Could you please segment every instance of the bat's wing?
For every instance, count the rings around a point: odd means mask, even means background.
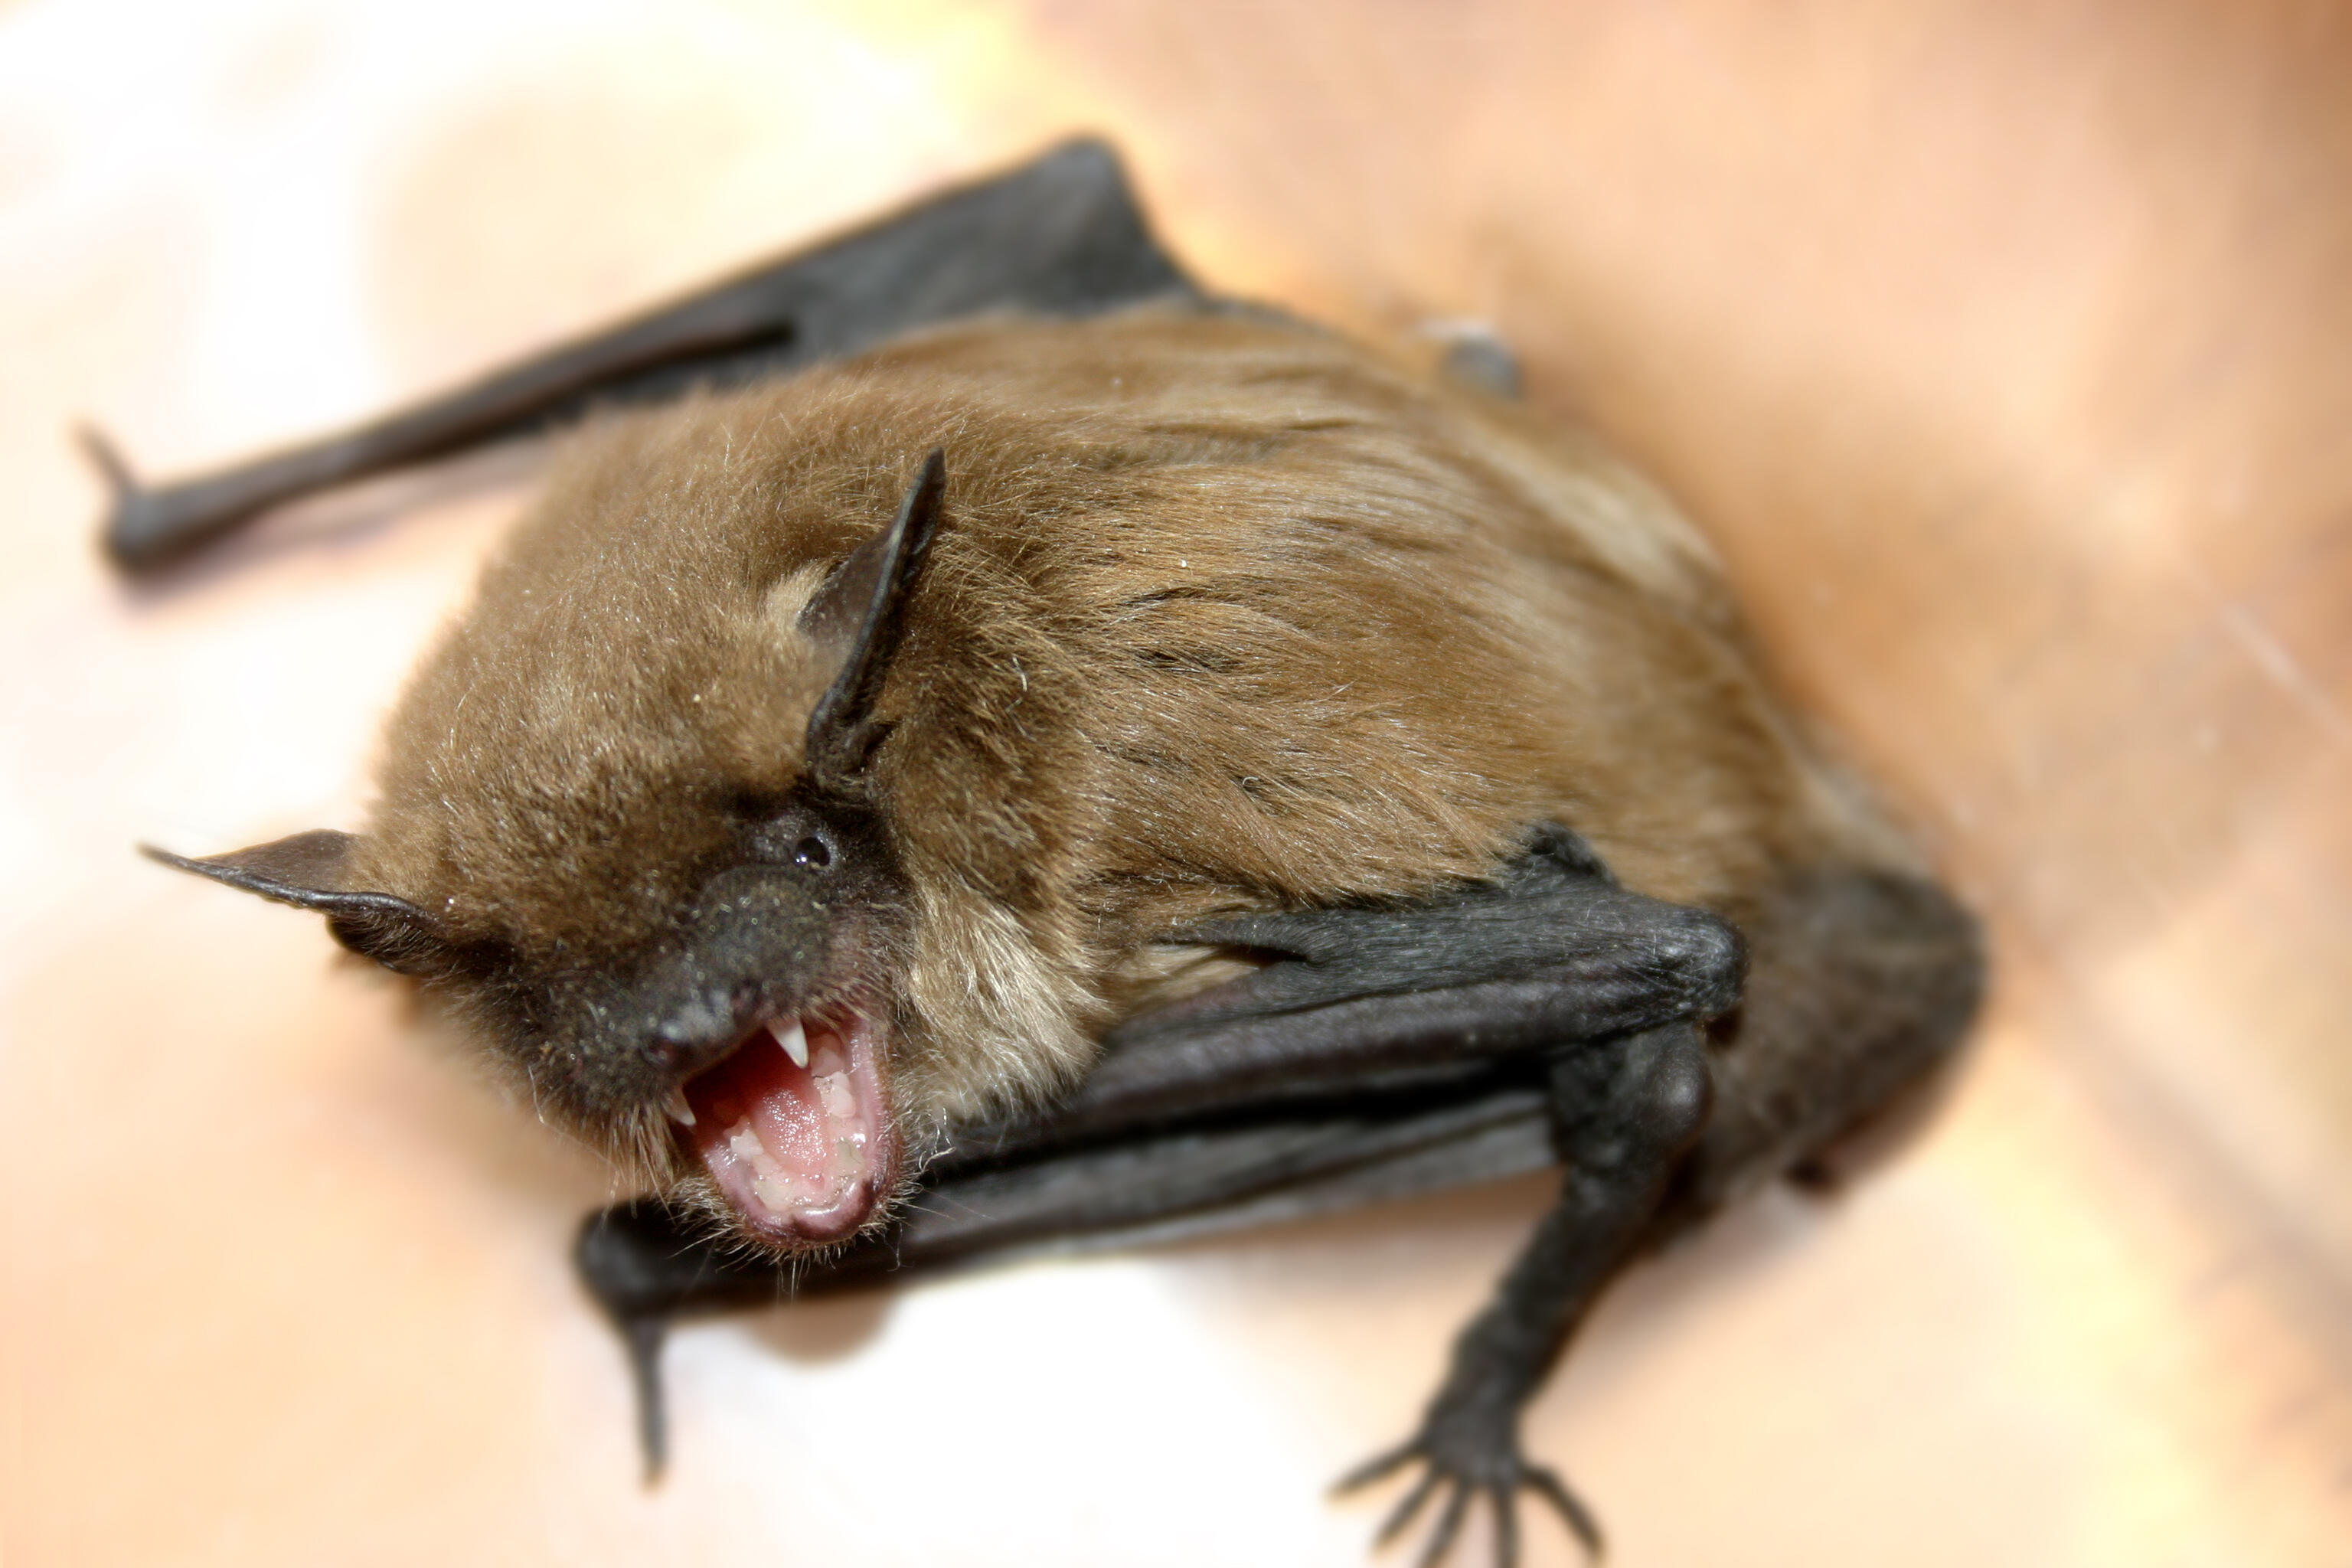
[[[1866,868],[1798,875],[1754,917],[1759,975],[1742,1000],[1747,946],[1721,920],[1623,890],[1574,834],[1547,826],[1496,879],[1413,904],[1255,916],[1182,934],[1268,958],[1246,978],[1122,1026],[1091,1075],[1052,1115],[965,1131],[927,1170],[921,1194],[898,1228],[793,1273],[725,1254],[652,1199],[592,1216],[575,1252],[583,1280],[629,1339],[649,1461],[658,1466],[663,1439],[656,1360],[664,1325],[674,1312],[825,1291],[1017,1251],[1159,1239],[1313,1214],[1559,1164],[1561,1193],[1484,1310],[1456,1339],[1450,1369],[1414,1437],[1350,1478],[1363,1482],[1411,1465],[1420,1472],[1385,1534],[1442,1499],[1424,1563],[1444,1555],[1474,1500],[1492,1508],[1501,1560],[1514,1559],[1520,1493],[1540,1497],[1591,1549],[1600,1544],[1593,1519],[1555,1474],[1525,1459],[1517,1439],[1519,1411],[1607,1280],[1647,1236],[1668,1233],[1745,1172],[1779,1169],[1877,1107],[1949,1051],[1973,1008],[1981,967],[1973,922],[1932,883]],[[1737,1007],[1742,1015],[1719,1054],[1699,1026]]]
[[[109,555],[127,572],[156,569],[278,504],[348,481],[572,419],[594,403],[659,401],[696,385],[731,385],[861,350],[918,327],[991,310],[1080,317],[1156,298],[1202,298],[1152,239],[1113,153],[1097,142],[1066,145],[1010,174],[933,197],[865,227],[491,374],[452,392],[320,439],[226,469],[151,489],[141,487],[121,459],[93,434],[87,442],[116,492],[103,538]]]
[[[1121,1027],[1091,1077],[1051,1115],[966,1131],[927,1167],[919,1194],[894,1230],[792,1271],[789,1288],[806,1295],[1017,1252],[1161,1240],[1304,1216],[1535,1170],[1559,1159],[1557,1058],[1722,1013],[1736,1002],[1745,957],[1739,937],[1716,917],[1622,889],[1572,833],[1546,827],[1501,878],[1414,904],[1257,916],[1182,934],[1253,952],[1270,961],[1246,978]],[[652,1363],[664,1321],[679,1311],[775,1300],[789,1286],[784,1273],[705,1242],[692,1221],[646,1199],[591,1218],[576,1253],[584,1281],[629,1337],[645,1394],[648,1456],[658,1458],[661,1425]]]

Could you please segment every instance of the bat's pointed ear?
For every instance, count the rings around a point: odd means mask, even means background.
[[[395,895],[354,886],[352,865],[357,837],[335,830],[314,830],[214,857],[188,858],[143,844],[141,852],[160,862],[283,903],[325,914],[331,932],[344,947],[399,971],[419,973],[437,968],[436,961],[449,946],[437,922],[426,910]]]
[[[838,673],[811,714],[805,743],[806,773],[822,790],[853,793],[867,758],[887,728],[875,721],[871,710],[904,628],[906,609],[922,571],[939,521],[946,480],[943,450],[930,451],[892,521],[855,551],[809,603],[799,618],[799,627],[821,647],[838,649],[842,661]]]

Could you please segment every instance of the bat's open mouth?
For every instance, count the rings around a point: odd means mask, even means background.
[[[887,1098],[882,1052],[870,1021],[855,1014],[780,1017],[761,1024],[729,1058],[686,1083],[681,1095],[691,1120],[671,1108],[740,1222],[762,1239],[789,1247],[843,1241],[865,1223],[892,1189],[898,1153]]]

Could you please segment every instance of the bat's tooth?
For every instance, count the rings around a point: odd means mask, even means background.
[[[845,1122],[855,1117],[859,1108],[855,1090],[846,1074],[818,1075],[814,1080],[822,1108],[827,1117]]]
[[[684,1093],[682,1084],[672,1088],[664,1105],[664,1110],[670,1120],[683,1127],[693,1127],[696,1123],[696,1117]]]
[[[773,1022],[769,1026],[780,1046],[797,1067],[805,1069],[809,1064],[809,1051],[804,1030],[799,1020],[795,1017],[787,1027],[780,1029]]]

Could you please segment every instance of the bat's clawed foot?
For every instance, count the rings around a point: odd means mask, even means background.
[[[1523,1489],[1548,1502],[1595,1562],[1604,1554],[1603,1538],[1591,1512],[1552,1470],[1528,1462],[1520,1450],[1512,1416],[1433,1411],[1421,1433],[1402,1446],[1376,1457],[1341,1479],[1333,1489],[1339,1493],[1357,1489],[1412,1466],[1420,1466],[1419,1478],[1381,1526],[1376,1540],[1384,1546],[1401,1535],[1435,1498],[1444,1495],[1436,1521],[1418,1560],[1419,1568],[1436,1568],[1454,1545],[1473,1500],[1485,1497],[1493,1511],[1497,1568],[1515,1568],[1518,1559],[1517,1500]]]

